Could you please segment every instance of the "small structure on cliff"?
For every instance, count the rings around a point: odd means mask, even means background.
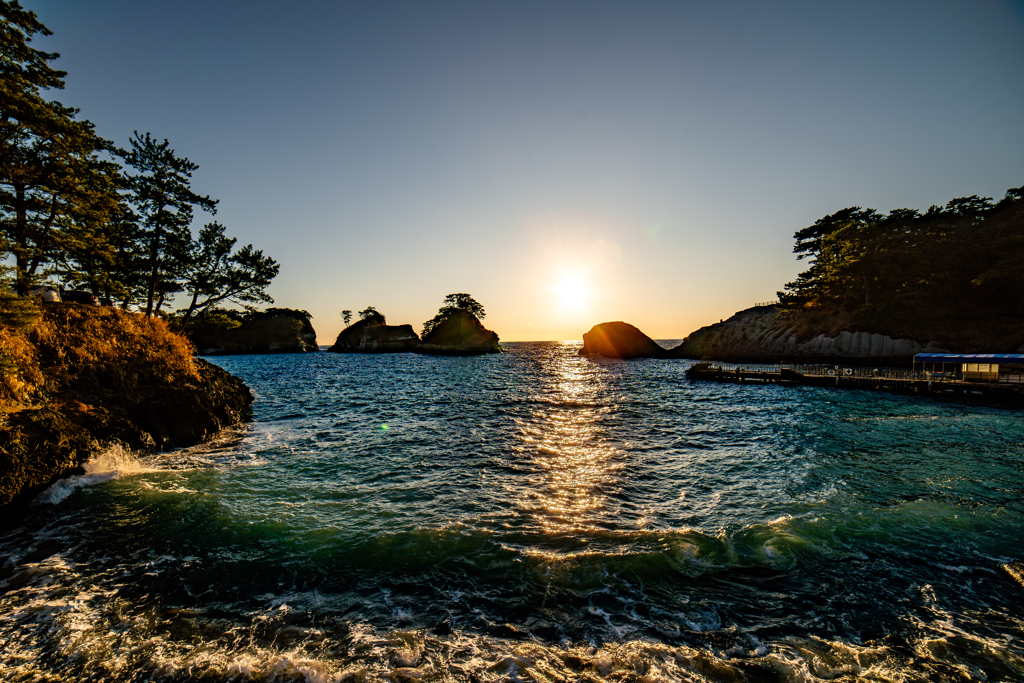
[[[583,345],[578,355],[598,355],[608,358],[624,359],[635,358],[668,358],[672,356],[671,351],[661,346],[633,325],[620,321],[597,324],[583,336]]]

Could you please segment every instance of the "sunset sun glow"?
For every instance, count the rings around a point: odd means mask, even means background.
[[[554,287],[555,298],[561,310],[570,313],[578,313],[586,311],[593,294],[593,290],[586,275],[579,272],[566,272],[561,275]]]

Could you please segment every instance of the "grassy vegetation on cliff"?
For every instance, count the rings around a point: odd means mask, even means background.
[[[113,393],[131,394],[155,385],[164,385],[182,381],[198,381],[200,377],[189,341],[170,331],[162,320],[112,308],[65,304],[34,304],[20,298],[6,296],[0,299],[0,361],[3,365],[3,380],[0,384],[0,410],[4,413],[54,402],[86,399]]]
[[[170,330],[163,320],[112,308],[60,303],[34,304],[11,297],[0,298],[0,362],[3,366],[3,380],[0,384],[0,507],[18,498],[28,498],[57,479],[73,473],[86,461],[114,446],[137,454],[193,445],[246,418],[253,397],[243,381],[194,356],[190,342]]]

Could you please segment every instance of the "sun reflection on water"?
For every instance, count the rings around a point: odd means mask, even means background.
[[[604,398],[607,370],[575,356],[573,345],[564,344],[560,356],[552,365],[553,375],[536,397],[538,405],[530,419],[519,423],[523,454],[532,466],[530,480],[531,488],[518,503],[544,530],[554,532],[577,532],[602,528],[600,522],[606,511],[607,494],[616,484],[615,472],[620,468],[619,452],[605,436],[601,424],[602,417],[612,410]]]

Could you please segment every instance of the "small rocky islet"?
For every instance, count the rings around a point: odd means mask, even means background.
[[[387,325],[385,317],[378,313],[363,319],[349,326],[340,333],[335,343],[327,351],[335,353],[380,353],[411,352],[432,355],[477,355],[502,352],[498,335],[484,327],[478,318],[470,312],[458,310],[449,314],[421,338],[409,324],[399,325]]]
[[[183,333],[195,347],[197,355],[208,356],[250,354],[303,353],[319,350],[316,333],[310,321],[311,315],[305,311],[285,308],[272,308],[264,311],[232,316],[228,311],[217,311],[222,315],[200,317],[188,323]]]
[[[498,335],[484,326],[472,311],[447,308],[426,325],[427,330],[422,339],[411,324],[388,325],[384,315],[374,310],[340,332],[334,343],[326,351],[336,353],[401,353],[408,352],[432,355],[478,355],[502,352]],[[221,310],[217,316],[201,317],[188,323],[183,332],[201,356],[253,354],[300,353],[318,351],[316,332],[311,325],[309,312],[293,309],[270,309],[266,311],[233,316]]]

